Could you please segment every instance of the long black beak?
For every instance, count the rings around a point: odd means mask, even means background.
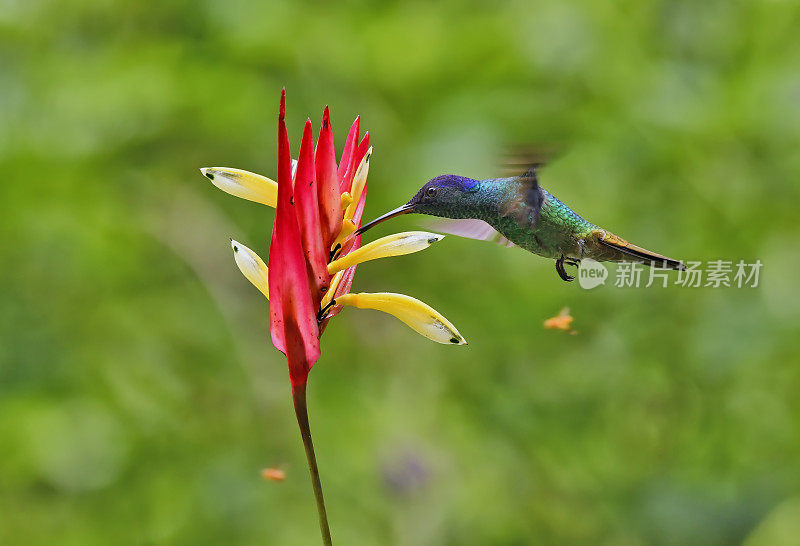
[[[383,215],[360,227],[355,233],[355,235],[359,235],[378,224],[397,216],[413,212],[414,206],[410,204],[405,204]]]

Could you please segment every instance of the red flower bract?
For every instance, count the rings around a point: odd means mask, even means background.
[[[323,121],[316,149],[313,144],[311,120],[306,121],[295,172],[293,177],[290,147],[285,121],[285,90],[281,96],[278,141],[278,196],[269,257],[269,282],[272,343],[287,356],[292,386],[305,385],[310,369],[320,356],[319,336],[326,323],[341,308],[333,308],[321,325],[316,321],[321,299],[330,287],[331,279],[327,269],[331,245],[339,234],[342,224],[341,192],[349,191],[356,171],[368,149],[368,133],[358,144],[359,118],[355,120],[348,136],[340,163],[337,168],[328,108],[323,115]],[[355,265],[346,271],[337,285],[334,296],[347,293],[351,287],[355,269]],[[361,193],[352,221],[359,226],[366,199],[366,187]],[[360,247],[360,237],[356,236],[344,241],[342,255]]]
[[[333,134],[330,122],[329,108],[325,107],[323,114],[322,124],[315,153],[315,163],[319,212],[322,234],[322,239],[326,248],[330,248],[339,232],[343,215],[339,186]]]

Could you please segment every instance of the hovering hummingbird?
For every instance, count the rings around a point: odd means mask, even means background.
[[[517,246],[544,257],[554,259],[557,272],[563,281],[571,281],[575,278],[566,273],[565,264],[578,267],[583,258],[615,262],[630,261],[679,270],[686,269],[683,263],[632,244],[618,236],[587,221],[538,184],[536,166],[520,176],[480,180],[454,175],[442,175],[430,180],[405,204],[362,226],[356,233],[361,233],[386,220],[406,213],[417,213],[450,219],[437,224],[437,229],[452,234],[476,239],[491,240],[510,246]]]

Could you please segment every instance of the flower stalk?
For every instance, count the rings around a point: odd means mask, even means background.
[[[294,408],[299,427],[308,465],[317,508],[321,534],[324,546],[332,546],[332,540],[327,515],[317,463],[310,428],[308,416],[306,392],[307,383],[292,386],[292,392]]]

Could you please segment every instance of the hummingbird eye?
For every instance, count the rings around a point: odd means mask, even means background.
[[[433,198],[431,197],[435,197],[437,193],[437,188],[433,186],[432,186],[428,188],[427,187],[426,194],[427,196]]]

